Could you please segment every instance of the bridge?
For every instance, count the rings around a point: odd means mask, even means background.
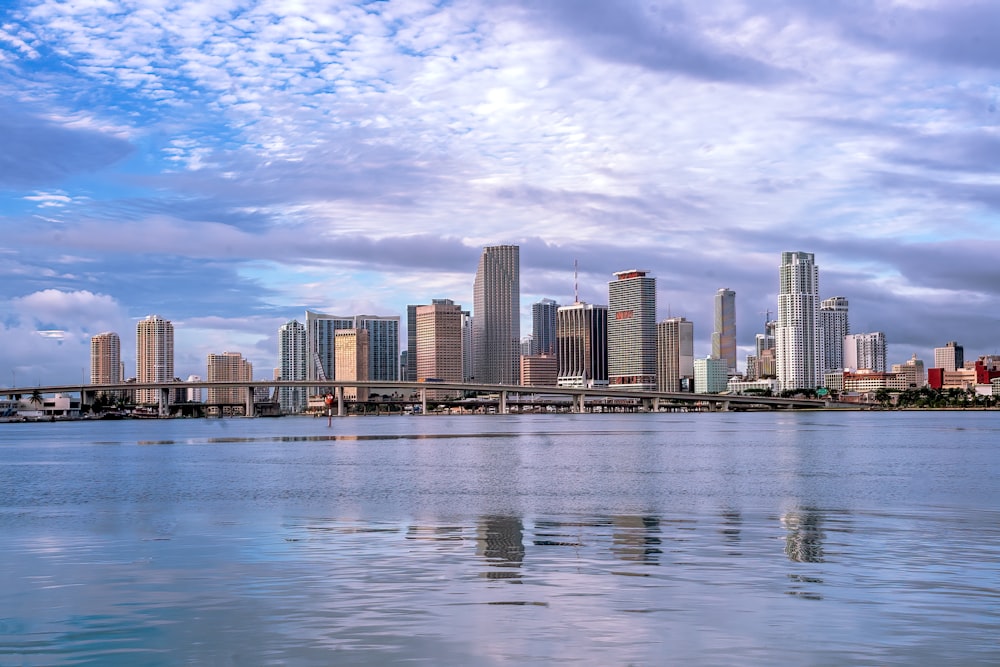
[[[345,387],[400,391],[416,398],[410,402],[420,405],[422,414],[427,414],[428,403],[445,402],[440,394],[487,394],[496,396],[497,413],[507,414],[510,406],[519,402],[511,396],[568,396],[568,406],[573,413],[587,412],[587,406],[612,399],[633,399],[643,410],[655,412],[666,406],[703,406],[712,411],[723,411],[738,407],[749,409],[858,409],[856,404],[841,403],[828,399],[768,397],[755,395],[701,394],[674,392],[640,391],[609,386],[593,388],[434,382],[379,381],[258,380],[254,381],[188,381],[94,385],[57,385],[0,389],[0,394],[11,397],[37,394],[79,394],[81,406],[92,405],[98,394],[142,390],[156,390],[158,394],[157,412],[160,417],[170,416],[171,396],[179,390],[194,389],[246,389],[245,417],[257,416],[254,398],[255,388],[318,388],[332,398],[337,416],[346,416]]]

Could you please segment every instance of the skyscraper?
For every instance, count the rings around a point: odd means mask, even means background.
[[[487,384],[517,384],[519,380],[520,322],[519,247],[513,245],[485,246],[480,258],[474,283],[474,302],[472,326],[472,339],[474,351],[474,373],[476,382]]]
[[[307,380],[307,366],[306,333],[305,326],[293,319],[279,328],[279,375],[281,380]],[[307,407],[307,391],[305,387],[281,387],[279,391],[279,402],[282,412],[289,413],[299,413]]]
[[[819,328],[819,289],[818,270],[813,253],[797,252],[783,252],[781,256],[778,314],[778,323],[776,327],[776,358],[777,374],[781,390],[789,390],[820,387],[822,383],[822,363]]]
[[[172,323],[156,315],[151,315],[138,322],[136,344],[136,378],[138,383],[161,382],[169,382],[174,380],[174,333]],[[143,389],[136,392],[136,403],[141,404],[154,404],[159,402],[159,391],[155,389]]]
[[[821,347],[823,354],[823,373],[841,371],[845,368],[844,353],[844,339],[850,332],[848,313],[848,300],[840,295],[823,300],[820,306],[820,319]]]
[[[665,319],[657,324],[657,391],[676,392],[684,390],[682,386],[682,378],[694,379],[694,354],[693,350],[694,338],[693,323],[682,317]]]
[[[337,329],[334,335],[335,354],[336,358],[334,379],[338,381],[369,381],[370,332],[363,328]],[[355,386],[344,386],[344,397],[351,400],[367,401],[369,391],[367,387]]]
[[[633,269],[614,273],[616,280],[609,282],[608,368],[610,385],[641,390],[654,390],[656,386],[656,290],[655,278],[647,276],[647,271]]]
[[[608,319],[608,310],[607,306],[577,302],[572,305],[558,307],[556,328],[557,342],[557,385],[563,387],[594,388],[608,385],[608,348],[607,341]]]
[[[207,359],[207,382],[240,382],[252,380],[252,364],[243,358],[240,352],[225,352],[221,354],[208,354]],[[245,404],[247,397],[247,388],[224,387],[222,388],[209,388],[207,394],[207,404]]]
[[[861,370],[865,369],[881,373],[886,372],[886,340],[883,332],[875,332],[859,334],[849,334],[843,338],[843,369]]]
[[[404,380],[412,382],[417,380],[416,358],[417,358],[416,310],[419,305],[407,305],[407,357],[406,376]]]
[[[369,332],[368,380],[399,380],[399,316],[378,316],[364,315],[342,316],[330,315],[306,310],[307,380],[333,379],[336,375],[336,360],[335,341],[336,331],[343,329],[363,329]]]
[[[955,371],[964,367],[964,348],[955,341],[950,341],[943,347],[934,348],[934,367],[943,369],[947,371]]]
[[[554,300],[546,298],[532,305],[532,322],[531,355],[555,355],[557,343],[556,328],[556,319],[559,306]]]
[[[715,314],[714,321],[715,328],[712,337],[712,357],[725,360],[727,369],[729,374],[736,374],[737,364],[736,314],[735,305],[735,292],[727,288],[721,288],[716,292],[714,307]]]
[[[434,299],[431,305],[421,305],[416,307],[416,359],[414,364],[418,381],[433,379],[449,382],[463,382],[463,320],[465,315],[460,306],[448,299]],[[437,398],[446,397],[440,392],[436,392],[430,397]]]
[[[120,339],[117,333],[111,332],[104,332],[91,337],[91,363],[90,384],[97,385],[117,384],[122,382],[121,372]]]

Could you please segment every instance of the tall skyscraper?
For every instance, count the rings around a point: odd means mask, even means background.
[[[955,341],[950,341],[943,347],[934,348],[934,367],[943,369],[947,371],[955,371],[964,367],[964,348]]]
[[[554,300],[546,298],[532,305],[532,322],[531,355],[555,355],[557,343],[556,328],[556,319],[559,306]]]
[[[279,328],[279,366],[278,373],[281,380],[307,380],[307,374],[306,327],[295,320],[291,320]],[[278,392],[281,411],[287,413],[297,413],[303,411],[307,406],[308,393],[306,387],[281,387]]]
[[[519,247],[513,245],[485,246],[480,258],[474,283],[474,302],[472,326],[475,382],[485,384],[517,384],[519,380],[520,326]]]
[[[610,385],[641,390],[656,390],[656,289],[655,278],[647,276],[647,271],[633,269],[614,273],[616,279],[609,284],[608,360]]]
[[[416,358],[417,356],[416,348],[417,344],[416,323],[416,310],[419,305],[407,305],[407,358],[406,375],[405,380],[413,382],[417,380]]]
[[[421,305],[416,307],[416,367],[417,381],[436,380],[447,382],[460,382],[464,381],[463,364],[463,321],[465,314],[460,306],[448,299],[434,299],[431,305]],[[435,392],[432,397],[443,398],[443,393]]]
[[[169,382],[174,380],[174,333],[172,323],[156,315],[151,315],[138,322],[136,344],[136,379],[138,383],[159,382]],[[142,389],[136,391],[136,403],[141,404],[155,404],[159,402],[159,390]]]
[[[848,334],[843,341],[843,369],[861,370],[865,369],[882,373],[886,372],[886,340],[883,332],[875,332],[859,334]]]
[[[844,338],[850,334],[848,311],[848,300],[840,295],[823,300],[820,306],[820,318],[821,348],[823,352],[823,373],[841,371],[846,367],[844,359]]]
[[[558,307],[556,328],[557,342],[557,385],[563,387],[594,388],[608,385],[608,346],[607,341],[608,319],[608,310],[607,306],[577,302],[572,305]]]
[[[683,391],[682,378],[694,379],[694,336],[693,323],[682,317],[676,317],[660,321],[657,326],[657,391],[674,392]]]
[[[370,334],[368,330],[360,328],[336,329],[334,337],[335,354],[336,358],[334,379],[338,381],[369,381]],[[368,400],[369,391],[366,387],[356,386],[344,386],[344,397],[351,400],[364,401]]]
[[[818,270],[813,253],[797,252],[783,252],[781,256],[778,314],[778,323],[776,327],[776,358],[777,374],[781,390],[789,390],[820,387],[822,383],[822,363],[819,328],[819,289]]]
[[[120,339],[117,333],[111,332],[104,332],[91,337],[91,362],[90,385],[99,385],[117,384],[122,382],[120,348]]]
[[[727,288],[720,288],[715,295],[714,309],[715,313],[714,322],[715,329],[712,335],[712,357],[725,360],[729,374],[735,374],[737,367],[736,309],[735,308],[735,292]]]
[[[225,352],[221,354],[209,354],[207,358],[207,373],[206,377],[208,382],[240,382],[252,380],[252,364],[243,358],[240,352]],[[247,388],[209,388],[207,394],[207,404],[245,404],[247,397]]]
[[[307,380],[333,379],[336,375],[336,360],[335,341],[336,331],[343,329],[363,329],[369,332],[369,380],[399,380],[399,316],[378,316],[362,315],[344,316],[330,315],[306,310]],[[323,388],[318,383],[317,388]]]

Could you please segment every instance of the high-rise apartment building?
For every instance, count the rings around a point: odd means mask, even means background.
[[[955,371],[964,368],[964,348],[955,341],[950,341],[943,347],[934,348],[934,368],[944,369],[946,371]]]
[[[554,300],[546,298],[532,305],[532,334],[530,355],[555,355],[557,343],[556,328],[556,319],[559,306]]]
[[[280,380],[307,380],[307,363],[306,326],[294,319],[279,327],[278,333],[279,341],[279,360],[278,375]],[[280,387],[278,394],[280,410],[285,413],[297,413],[302,411],[307,407],[308,393],[306,387]]]
[[[369,381],[370,334],[369,330],[358,328],[336,330],[334,337],[335,354],[336,358],[334,380],[339,381]],[[344,397],[350,400],[367,401],[369,392],[366,387],[356,386],[344,386]]]
[[[101,385],[118,384],[122,382],[120,346],[120,338],[116,332],[104,332],[91,337],[91,362],[90,385]]]
[[[614,273],[616,280],[609,282],[608,361],[609,385],[642,390],[656,390],[656,287],[655,278],[648,276],[646,271],[633,269]]]
[[[463,359],[463,324],[467,314],[460,306],[448,299],[434,299],[430,305],[421,305],[416,307],[415,333],[416,337],[416,381],[439,380],[445,382],[464,382]],[[440,392],[436,391],[429,394],[429,398],[443,398],[452,396],[454,392]]]
[[[823,373],[841,371],[848,367],[844,360],[844,339],[850,332],[848,309],[848,300],[840,295],[823,300],[820,305],[820,324],[821,346],[823,357]]]
[[[673,317],[657,323],[657,364],[656,368],[657,390],[665,392],[676,392],[684,390],[683,379],[694,379],[694,336],[693,323],[682,317]]]
[[[557,385],[563,387],[594,388],[608,385],[608,310],[607,306],[577,302],[572,305],[562,306],[557,309],[556,333],[557,337]]]
[[[399,326],[400,316],[376,316],[364,315],[342,316],[330,315],[306,310],[307,377],[310,381],[336,378],[336,358],[335,343],[336,331],[343,329],[363,329],[369,332],[369,362],[368,377],[373,380],[399,381],[399,347],[400,337]]]
[[[174,333],[172,323],[156,315],[151,315],[138,322],[136,338],[136,379],[138,383],[169,382],[174,381]],[[159,389],[141,389],[136,391],[136,404],[155,404],[159,402]]]
[[[819,289],[818,270],[813,253],[797,252],[783,252],[781,256],[778,314],[778,322],[775,332],[777,377],[781,390],[811,389],[822,385],[822,362],[819,326]]]
[[[868,370],[880,373],[884,373],[886,369],[886,340],[883,332],[873,332],[860,334],[848,334],[843,341],[843,369],[860,370]]]
[[[727,288],[721,288],[716,293],[714,303],[714,331],[712,335],[712,357],[725,360],[729,374],[735,374],[737,367],[736,314],[735,303],[735,292]]]
[[[486,384],[517,384],[519,379],[520,335],[520,306],[519,247],[512,245],[486,246],[481,254],[474,282],[474,301],[472,327],[472,339],[474,351],[474,373],[476,382]]]
[[[221,354],[208,354],[207,359],[207,373],[206,377],[208,382],[248,382],[252,380],[252,364],[243,358],[240,352],[225,352]],[[241,404],[245,405],[247,397],[247,388],[229,387],[209,387],[207,394],[207,403],[216,405],[223,404]]]

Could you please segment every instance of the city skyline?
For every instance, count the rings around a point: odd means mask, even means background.
[[[992,174],[1000,156],[998,94],[1000,8],[985,1],[936,6],[882,2],[823,6],[738,0],[723,7],[701,3],[501,2],[336,4],[293,9],[267,0],[213,5],[116,4],[13,0],[0,11],[0,126],[6,149],[0,160],[0,304],[0,367],[6,385],[60,382],[84,375],[91,336],[118,331],[126,369],[134,367],[136,350],[129,332],[148,313],[159,313],[176,326],[177,376],[203,375],[206,354],[237,349],[262,372],[273,367],[279,326],[305,312],[405,314],[405,306],[445,297],[471,308],[470,278],[481,247],[506,242],[521,247],[520,331],[530,331],[530,304],[546,299],[606,304],[603,286],[621,266],[642,266],[657,275],[658,319],[680,315],[695,323],[695,356],[710,353],[713,292],[727,285],[736,290],[738,366],[752,350],[766,310],[777,307],[776,254],[790,249],[814,252],[823,272],[820,296],[850,299],[852,331],[886,333],[888,362],[932,358],[934,348],[954,339],[976,354],[1000,353],[1000,202]]]

